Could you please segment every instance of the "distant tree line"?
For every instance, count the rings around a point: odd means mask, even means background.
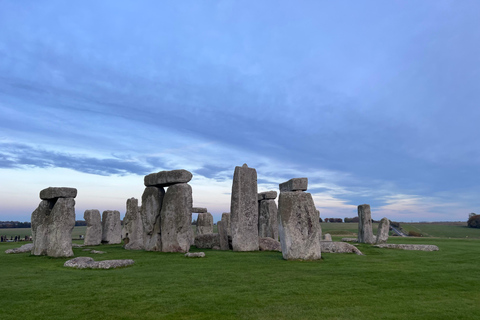
[[[467,222],[468,227],[475,228],[480,228],[480,215],[478,215],[474,213],[470,213],[469,216],[469,218]]]

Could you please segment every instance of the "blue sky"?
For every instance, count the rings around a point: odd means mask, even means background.
[[[294,177],[309,177],[309,188],[322,217],[354,217],[359,204],[370,203],[375,220],[385,216],[397,221],[427,221],[466,220],[469,212],[480,212],[480,152],[479,148],[480,98],[480,1],[134,1],[0,1],[0,220],[28,220],[39,202],[38,191],[49,186],[77,187],[76,218],[82,220],[85,209],[118,210],[124,215],[127,197],[142,198],[144,174],[183,168],[195,174],[192,182],[194,206],[207,207],[218,221],[222,212],[229,212],[231,185],[234,168],[245,163],[257,169],[259,191],[278,190],[278,184]]]

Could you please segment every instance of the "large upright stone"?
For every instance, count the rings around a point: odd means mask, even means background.
[[[361,243],[374,244],[375,240],[373,235],[372,226],[371,214],[370,205],[366,204],[358,205],[358,215],[359,219],[358,228],[358,242]]]
[[[262,200],[258,202],[259,219],[258,220],[258,229],[259,237],[269,237],[275,239],[273,240],[278,240],[278,227],[277,212],[278,214],[277,206],[274,200],[266,198],[266,200]]]
[[[84,245],[100,245],[102,240],[102,229],[101,216],[99,210],[92,209],[84,211],[84,218],[87,224],[86,230],[85,234]]]
[[[227,231],[226,226],[224,221],[218,221],[217,224],[217,228],[219,236],[220,248],[220,250],[229,250],[229,244]]]
[[[179,169],[181,170],[162,171],[155,173],[150,174],[144,177],[144,182],[145,186],[149,187],[153,186],[160,187],[167,187],[175,184],[182,183],[188,183],[193,177],[192,173],[183,169]]]
[[[171,185],[165,194],[161,211],[161,230],[162,252],[188,252],[191,242],[190,235],[192,216],[191,208],[192,208],[192,187],[186,183]]]
[[[203,213],[199,213],[198,216],[197,221],[196,234],[199,235],[213,233],[213,217],[211,213],[207,212]]]
[[[77,189],[75,188],[63,187],[50,187],[40,191],[40,199],[45,200],[50,200],[58,198],[75,198],[77,194]]]
[[[292,259],[311,260],[321,259],[321,247],[319,235],[319,219],[311,193],[284,191],[279,194],[278,212],[280,241],[281,245],[283,258],[288,260]]]
[[[308,186],[308,178],[293,178],[279,185],[280,192],[289,191],[306,191]]]
[[[50,222],[49,219],[51,210],[49,201],[43,199],[39,205],[33,212],[31,218],[31,223],[32,237],[34,246],[32,250],[32,255],[47,255],[47,249],[49,244],[48,239],[48,231]]]
[[[129,198],[131,199],[127,199],[126,206],[126,213],[123,222],[123,226],[122,237],[124,241],[124,248],[128,250],[144,250],[143,228],[143,224],[140,213],[138,205],[138,200],[134,198]]]
[[[379,224],[377,231],[376,244],[385,244],[387,241],[389,236],[390,222],[385,216],[384,218],[382,218]]]
[[[227,232],[227,236],[230,237],[230,241],[231,239],[231,218],[230,220],[231,215],[229,212],[225,212],[221,214],[223,215],[222,216],[221,221],[223,222]]]
[[[102,243],[111,244],[121,244],[121,237],[122,233],[120,217],[120,212],[116,210],[107,210],[102,213]]]
[[[143,230],[144,248],[148,251],[161,251],[161,210],[165,193],[164,188],[150,187],[146,187],[142,196],[141,214],[143,225]]]
[[[232,244],[234,251],[256,251],[259,249],[258,234],[258,224],[257,181],[257,174],[255,168],[250,168],[245,164],[241,167],[237,166],[234,172],[231,197],[231,222]]]

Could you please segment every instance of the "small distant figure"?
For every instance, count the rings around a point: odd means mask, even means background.
[[[84,239],[84,235],[79,235],[79,237],[82,241]]]

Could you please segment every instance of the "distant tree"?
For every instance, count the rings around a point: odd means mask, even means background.
[[[472,213],[469,214],[469,218],[474,216],[478,214],[472,212]]]
[[[320,216],[319,221],[319,222],[323,222],[322,218]]]
[[[467,222],[468,227],[475,228],[480,228],[480,215],[473,215],[475,216],[470,216]]]

